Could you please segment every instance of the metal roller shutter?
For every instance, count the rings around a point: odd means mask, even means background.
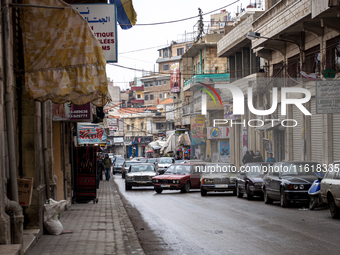
[[[333,114],[333,161],[340,160],[340,113],[335,113],[337,114]]]
[[[301,138],[302,130],[302,114],[300,110],[295,106],[293,106],[293,119],[297,121],[297,126],[293,127],[293,160],[296,161],[301,161],[302,159],[303,150],[302,147],[302,136]]]
[[[312,112],[311,121],[311,160],[314,161],[322,163],[323,159],[322,142],[323,144],[322,125],[322,114],[316,114],[316,101],[314,97],[311,101],[311,114]]]

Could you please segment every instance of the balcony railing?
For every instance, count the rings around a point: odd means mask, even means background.
[[[187,79],[184,83],[184,87],[189,86],[191,86],[198,82],[205,82],[203,81],[207,78],[211,79],[215,82],[218,81],[220,82],[229,81],[229,72],[226,71],[222,73],[211,73],[197,74],[193,76],[188,80]]]

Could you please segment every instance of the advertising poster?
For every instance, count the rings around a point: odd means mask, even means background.
[[[224,107],[224,119],[230,119],[235,120],[240,116],[238,115],[233,115],[233,104],[225,104]]]
[[[53,121],[69,121],[84,122],[88,122],[92,121],[91,104],[92,103],[88,103],[80,106],[72,104],[68,105],[67,103],[63,104],[53,104],[52,106],[53,118],[52,116]]]
[[[101,125],[93,124],[78,124],[77,127],[78,144],[93,144],[106,143],[107,141],[107,137],[106,133],[104,129]]]
[[[204,130],[205,116],[203,115],[198,115],[195,117],[191,118],[191,145],[196,145],[205,144],[204,137]]]
[[[171,93],[176,93],[180,92],[180,75],[179,68],[179,64],[178,62],[176,63],[171,64],[170,68],[170,72],[171,88]]]
[[[225,163],[229,163],[230,161],[230,150],[229,141],[223,141],[219,142],[219,161]]]

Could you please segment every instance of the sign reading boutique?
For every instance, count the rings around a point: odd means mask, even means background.
[[[207,130],[207,139],[221,139],[230,138],[230,128],[228,127],[208,127]]]

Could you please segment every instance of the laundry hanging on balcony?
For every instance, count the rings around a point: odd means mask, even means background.
[[[57,7],[61,7],[64,9],[47,8],[27,7],[23,8],[22,28],[23,34],[24,53],[25,83],[27,93],[30,98],[43,102],[49,99],[55,103],[60,104],[67,102],[71,102],[77,105],[81,105],[91,102],[97,106],[104,106],[108,100],[108,84],[106,74],[106,63],[100,42],[99,42],[84,18],[69,5],[60,0],[25,0],[23,4]]]

